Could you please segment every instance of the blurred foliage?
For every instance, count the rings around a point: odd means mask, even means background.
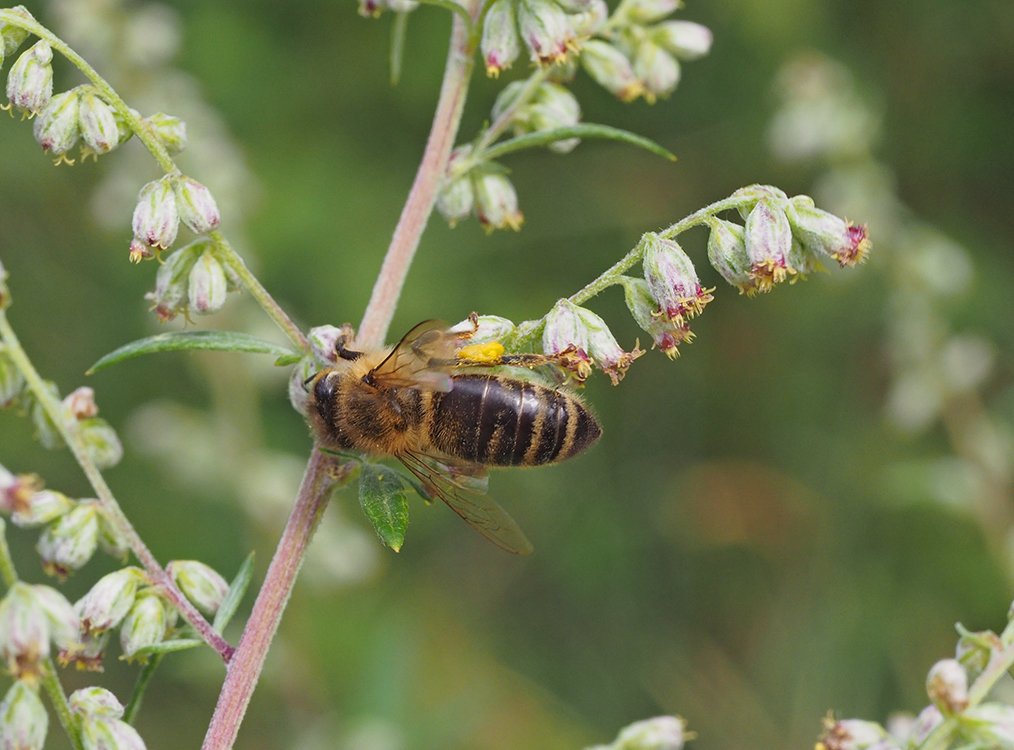
[[[239,739],[243,748],[572,748],[607,740],[632,719],[679,712],[699,734],[697,749],[810,746],[827,710],[881,720],[889,710],[921,708],[924,670],[952,648],[957,619],[974,628],[1002,627],[1011,589],[1009,565],[989,545],[968,496],[943,506],[897,467],[954,452],[943,426],[907,437],[884,421],[890,376],[885,301],[890,291],[874,223],[874,257],[858,273],[831,274],[749,301],[725,287],[694,328],[700,336],[675,364],[656,354],[638,361],[619,388],[593,381],[585,391],[606,430],[594,452],[555,468],[495,472],[490,490],[524,526],[537,549],[530,559],[510,558],[483,541],[443,508],[414,504],[402,553],[380,551],[350,489],[339,493],[329,512],[347,532],[316,539],[334,576],[305,569]],[[801,51],[815,48],[847,65],[883,119],[879,157],[910,210],[967,248],[975,271],[970,291],[947,304],[952,323],[995,342],[999,362],[981,397],[1000,421],[1014,416],[1010,282],[1014,156],[1014,6],[1006,2],[719,0],[693,3],[681,16],[710,26],[717,40],[710,56],[692,66],[670,101],[623,106],[583,79],[574,86],[588,119],[643,133],[680,155],[676,166],[621,145],[588,142],[568,156],[526,151],[509,161],[527,219],[523,232],[485,236],[473,221],[450,230],[435,217],[425,235],[392,334],[426,318],[460,319],[473,309],[519,319],[538,316],[612,263],[641,236],[753,181],[808,193],[817,169],[777,161],[766,148],[776,72]],[[238,243],[269,290],[305,325],[358,321],[421,153],[439,83],[449,23],[444,12],[425,7],[409,19],[404,72],[396,90],[388,86],[389,23],[358,18],[351,2],[281,3],[177,1],[182,48],[175,60],[239,146],[193,154],[214,126],[155,98],[142,68],[98,66],[131,102],[184,115],[190,127],[189,171],[218,192],[226,179],[242,199],[223,209],[225,231],[243,213],[248,221]],[[122,364],[91,377],[104,416],[124,432],[128,459],[108,476],[125,509],[159,558],[196,558],[229,572],[254,548],[261,574],[270,556],[311,439],[286,400],[284,375],[256,356],[165,354]],[[16,302],[9,313],[38,368],[69,392],[99,355],[158,329],[142,296],[153,284],[154,266],[127,264],[131,193],[157,174],[153,162],[96,216],[90,208],[96,185],[123,155],[56,170],[35,146],[27,123],[0,122],[0,251]],[[198,745],[223,673],[208,652],[167,657],[138,723],[151,749]],[[90,492],[68,455],[39,449],[26,419],[0,414],[4,466],[41,473],[49,485],[79,497]],[[460,137],[476,132],[503,83],[476,77]],[[592,304],[626,345],[639,335],[616,291]],[[167,440],[151,410],[156,401],[190,416],[190,428]],[[263,335],[267,325],[235,301],[225,314],[230,326]],[[114,661],[103,683],[125,699],[136,670]],[[22,574],[31,579],[31,536],[11,534]],[[79,595],[107,563],[93,563],[68,583],[69,596]],[[704,234],[687,236],[686,249],[703,263]],[[279,504],[266,515],[255,507],[267,493]],[[64,14],[107,4],[64,2]],[[71,689],[90,680],[70,674]]]

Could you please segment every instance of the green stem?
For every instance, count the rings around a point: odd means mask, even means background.
[[[42,686],[46,693],[62,727],[76,750],[81,750],[83,746],[78,723],[71,711],[67,698],[57,675],[54,663],[50,656],[42,660],[41,679]]]
[[[23,375],[29,388],[54,424],[95,491],[106,517],[123,537],[136,557],[145,568],[154,585],[159,586],[188,623],[192,625],[201,637],[227,661],[231,656],[233,649],[211,626],[182,594],[145,544],[120,507],[107,483],[88,453],[74,425],[68,424],[59,401],[54,397],[24,351],[3,310],[0,310],[0,337],[6,345],[7,355]]]
[[[6,540],[6,526],[2,519],[0,519],[0,578],[7,589],[11,588],[18,580],[16,569],[10,551],[9,546]]]
[[[242,258],[220,231],[214,230],[209,235],[222,259],[235,273],[249,293],[265,312],[295,346],[304,353],[309,352],[309,343],[302,331],[290,318],[250,270]]]
[[[132,725],[140,708],[144,694],[148,686],[164,655],[162,654],[156,654],[151,656],[140,672],[123,716],[123,721]]]

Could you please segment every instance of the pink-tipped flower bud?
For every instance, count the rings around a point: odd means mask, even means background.
[[[155,257],[154,251],[145,243],[136,238],[132,238],[129,246],[128,259],[131,264],[138,264],[145,260],[151,259]]]
[[[4,353],[0,351],[0,408],[8,408],[16,403],[24,390],[25,384],[24,376],[11,359]]]
[[[688,738],[684,720],[677,716],[661,716],[636,722],[622,729],[612,746],[626,750],[683,750],[685,743]]]
[[[944,715],[951,715],[963,712],[968,705],[968,678],[966,670],[956,659],[944,659],[935,663],[928,673],[926,684],[927,693],[932,701]]]
[[[86,633],[99,634],[119,624],[130,610],[133,605],[139,585],[147,583],[147,577],[143,571],[135,567],[127,567],[103,576],[75,605],[75,609],[80,619],[82,628]]]
[[[651,39],[674,55],[678,59],[688,61],[699,59],[709,53],[713,40],[712,32],[706,27],[700,24],[688,21],[676,20],[664,22],[652,28],[650,32]]]
[[[78,117],[81,137],[88,148],[96,154],[105,154],[120,144],[121,140],[121,133],[113,110],[93,89],[85,88],[80,97]]]
[[[480,223],[487,232],[499,229],[509,229],[518,231],[523,223],[524,218],[518,206],[517,194],[510,180],[502,172],[484,169],[472,171],[472,177],[477,215]]]
[[[792,232],[785,211],[768,200],[759,200],[746,218],[744,238],[748,257],[751,263],[751,278],[757,292],[768,292],[777,284],[796,274],[797,270],[790,263],[789,258],[792,248]]]
[[[32,496],[43,487],[37,476],[24,474],[15,475],[0,464],[0,511],[16,514],[29,512]]]
[[[337,361],[337,345],[340,340],[350,339],[351,329],[329,325],[312,327],[309,332],[308,337],[314,357],[322,364],[332,364]]]
[[[658,45],[648,40],[644,40],[638,45],[633,62],[634,73],[643,85],[645,99],[650,104],[654,103],[656,99],[668,97],[676,87],[681,77],[681,68],[675,57]]]
[[[130,610],[122,622],[120,629],[120,640],[123,658],[130,661],[136,658],[143,663],[147,661],[146,657],[138,656],[138,652],[163,641],[169,626],[169,621],[166,606],[161,596],[153,591],[149,590],[138,594]]]
[[[0,23],[0,62],[14,54],[20,46],[28,38],[29,33],[26,29],[11,23]],[[7,9],[13,13],[18,14],[27,20],[34,21],[34,17],[23,4]]]
[[[204,614],[212,616],[217,612],[229,590],[229,583],[212,568],[204,563],[196,560],[177,560],[169,563],[166,569],[182,593]]]
[[[577,35],[569,16],[560,6],[551,0],[519,0],[517,7],[518,23],[521,37],[529,50],[532,61],[542,65],[549,65],[561,62],[567,57],[569,52],[577,47]]]
[[[576,311],[587,332],[587,352],[595,364],[607,375],[614,386],[622,380],[633,361],[645,353],[635,344],[633,351],[627,352],[622,349],[602,318],[587,308],[577,307]]]
[[[8,73],[6,93],[11,105],[30,116],[36,115],[49,103],[53,91],[52,51],[48,42],[39,41],[19,56]]]
[[[786,214],[794,235],[800,242],[804,250],[834,259],[841,267],[848,267],[863,262],[868,255],[870,244],[865,227],[853,225],[828,212],[815,207],[811,198],[807,196],[795,196],[787,203]]]
[[[170,254],[159,267],[156,276],[155,290],[145,296],[154,304],[152,308],[159,319],[165,323],[180,314],[188,313],[189,277],[192,269],[210,243],[205,240],[197,240]]]
[[[829,718],[824,721],[824,729],[816,746],[820,750],[886,750],[890,750],[895,746],[889,743],[889,737],[885,729],[875,722],[853,719],[836,720]]]
[[[560,366],[572,372],[577,380],[582,382],[588,378],[592,371],[592,362],[589,353],[589,332],[580,313],[581,308],[564,298],[559,300],[547,315],[542,340],[542,347],[545,354],[554,356]]]
[[[33,132],[36,140],[44,151],[55,156],[62,156],[77,144],[80,137],[79,115],[80,91],[76,88],[52,97],[40,113],[34,124]]]
[[[67,513],[75,507],[75,502],[62,493],[51,490],[40,490],[33,493],[23,507],[13,512],[11,518],[12,522],[17,526],[23,528],[31,528],[49,523]]]
[[[220,225],[221,219],[217,205],[209,189],[205,186],[189,177],[182,176],[173,180],[179,219],[192,231],[197,234],[205,234],[215,229]]]
[[[520,53],[520,44],[515,17],[515,0],[494,0],[485,17],[481,42],[481,51],[487,75],[491,77],[498,77],[501,71],[510,68]]]
[[[89,387],[83,386],[76,389],[65,397],[61,403],[64,411],[73,422],[97,416],[99,410],[95,398],[94,390]]]
[[[644,93],[644,88],[634,71],[630,61],[621,51],[609,43],[599,39],[592,39],[583,44],[580,56],[580,61],[583,68],[594,80],[621,100],[625,102],[633,101]]]
[[[697,316],[713,298],[713,289],[704,289],[701,285],[692,262],[689,257],[675,241],[663,238],[653,233],[644,236],[645,249],[643,258],[644,276],[653,297],[659,305],[658,314],[675,323],[681,324]]]
[[[18,679],[9,689],[0,705],[0,748],[15,750],[43,750],[48,727],[48,714],[37,693],[37,681],[27,679]]]
[[[144,121],[152,130],[158,139],[170,154],[176,154],[183,151],[187,145],[187,132],[186,123],[179,117],[160,112],[147,117]]]
[[[91,716],[81,718],[80,725],[81,741],[85,750],[145,750],[146,746],[136,729],[122,720]]]
[[[195,313],[203,315],[215,312],[223,307],[226,301],[228,289],[227,275],[223,264],[218,260],[213,247],[208,246],[201,254],[193,265],[188,277],[188,291],[189,309]]]
[[[68,697],[68,703],[72,713],[79,717],[92,716],[97,716],[117,719],[122,718],[125,708],[110,690],[99,687],[87,687],[75,691]]]
[[[80,501],[76,506],[45,529],[37,542],[36,549],[42,560],[43,568],[47,574],[63,578],[81,568],[90,560],[97,548],[99,531],[97,501]]]
[[[646,332],[652,336],[653,345],[670,359],[674,359],[679,356],[679,344],[691,343],[695,336],[686,322],[678,323],[658,314],[659,307],[651,293],[646,280],[624,276],[620,276],[620,281],[624,288],[626,305],[636,323]]]
[[[736,287],[741,294],[754,294],[754,283],[751,273],[751,263],[746,251],[744,228],[731,222],[712,217],[707,220],[710,231],[708,243],[708,257],[711,264],[728,283]]]
[[[152,247],[165,250],[172,245],[176,238],[179,221],[179,212],[172,179],[168,176],[148,183],[140,190],[132,221],[134,237]]]

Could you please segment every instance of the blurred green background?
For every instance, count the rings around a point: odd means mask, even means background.
[[[473,220],[451,229],[435,217],[423,240],[391,333],[395,336],[425,317],[457,321],[473,310],[521,319],[539,316],[623,255],[641,236],[755,181],[803,193],[829,174],[827,163],[780,161],[767,147],[778,70],[801,53],[819,51],[853,71],[857,97],[881,118],[874,158],[906,207],[880,205],[891,229],[871,225],[875,253],[859,270],[825,275],[750,301],[724,285],[694,328],[699,337],[674,364],[655,352],[637,362],[618,389],[597,378],[585,390],[606,431],[593,452],[555,468],[495,472],[490,489],[528,531],[537,553],[523,560],[500,553],[441,507],[414,505],[407,543],[399,556],[379,549],[350,489],[338,494],[286,614],[237,746],[369,750],[572,748],[609,740],[628,722],[665,712],[686,716],[700,750],[812,746],[825,713],[883,720],[889,711],[921,709],[925,670],[953,650],[956,620],[974,629],[1002,628],[1011,593],[1006,527],[1010,517],[1008,425],[1014,410],[1011,375],[1014,170],[1014,6],[1006,2],[719,0],[693,3],[679,17],[706,23],[716,34],[711,56],[685,66],[683,81],[669,101],[621,105],[580,75],[574,87],[586,118],[647,134],[680,155],[675,166],[620,145],[589,141],[567,156],[527,151],[508,161],[527,221],[522,232],[485,235]],[[183,113],[191,132],[182,167],[222,196],[224,228],[287,310],[304,325],[358,321],[423,149],[446,51],[447,14],[427,7],[411,15],[401,85],[388,85],[389,18],[363,20],[350,2],[175,2],[171,7],[65,0],[30,10],[67,33],[139,110]],[[250,549],[257,550],[258,580],[271,555],[310,443],[306,427],[287,404],[285,375],[256,357],[157,355],[86,378],[82,373],[100,354],[158,329],[144,301],[156,267],[126,263],[133,195],[157,170],[136,142],[96,163],[54,169],[32,140],[30,123],[0,119],[0,252],[15,300],[10,316],[36,365],[65,392],[87,382],[126,443],[127,459],[107,475],[124,508],[160,559],[200,558],[230,576]],[[884,415],[900,370],[891,321],[916,312],[898,296],[901,225],[915,217],[936,228],[974,273],[957,295],[935,293],[961,271],[952,262],[918,270],[934,277],[921,296],[937,334],[973,333],[993,357],[990,374],[916,426],[902,429]],[[167,658],[148,695],[138,726],[152,749],[199,746],[223,672],[208,652]],[[0,415],[0,462],[79,498],[90,491],[68,454],[40,449],[27,419],[5,412]],[[461,138],[479,130],[502,83],[475,76]],[[640,335],[615,289],[592,304],[628,346]],[[234,300],[216,320],[195,322],[271,334],[250,301]],[[22,576],[41,580],[32,533],[10,531]],[[111,657],[101,683],[126,699],[137,669]],[[98,557],[65,585],[74,598],[114,564]],[[720,281],[703,263],[704,234],[697,231],[684,242],[710,285]],[[58,89],[79,82],[66,65],[57,68]],[[976,466],[976,450],[1000,457],[997,465]],[[95,683],[92,675],[70,674],[69,687]],[[178,53],[163,32],[178,29]],[[983,438],[976,417],[995,429]]]

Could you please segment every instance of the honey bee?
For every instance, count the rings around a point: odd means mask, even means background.
[[[307,382],[310,396],[309,421],[319,443],[326,448],[396,458],[420,481],[427,496],[439,498],[482,535],[507,551],[527,555],[533,548],[517,524],[495,501],[484,495],[485,468],[492,466],[532,466],[560,462],[588,448],[602,434],[598,421],[574,393],[487,370],[490,365],[510,362],[508,356],[495,363],[463,360],[455,352],[461,336],[449,331],[438,321],[427,321],[411,329],[396,346],[365,352],[348,350],[342,337],[336,345],[337,363],[314,374]]]

